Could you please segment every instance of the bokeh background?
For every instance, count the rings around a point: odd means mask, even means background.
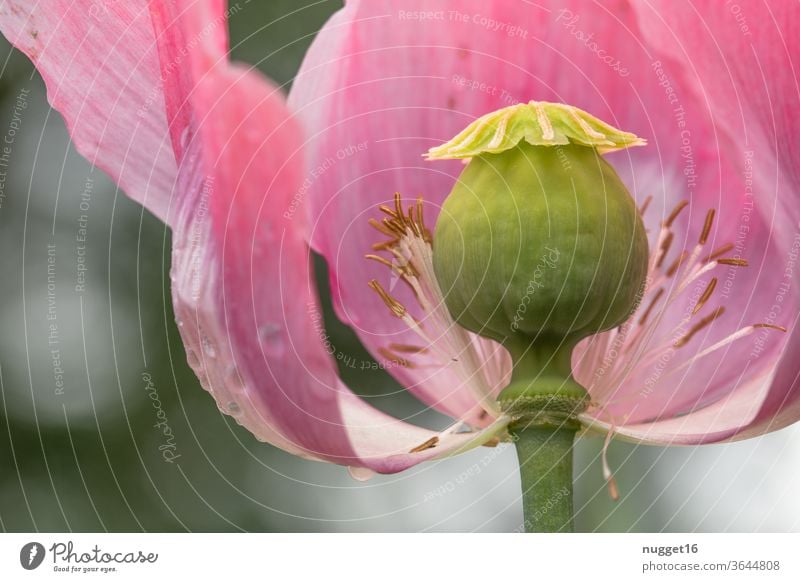
[[[343,468],[300,460],[256,440],[218,410],[188,367],[174,321],[168,289],[170,234],[160,222],[125,197],[103,173],[92,168],[71,146],[61,117],[48,107],[42,82],[29,61],[0,39],[0,132],[12,140],[9,164],[0,177],[0,526],[5,531],[510,531],[522,522],[514,447],[484,448],[456,458],[424,465],[406,473],[357,482]],[[579,441],[576,463],[577,528],[582,531],[800,531],[800,430],[791,428],[762,438],[732,445],[664,449],[613,442],[608,457],[619,484],[622,499],[613,503],[607,494],[600,464],[601,440],[589,438]],[[287,89],[315,32],[340,5],[340,1],[274,0],[252,3],[231,17],[233,57],[255,65]],[[401,416],[423,411],[422,420],[435,425],[444,421],[401,390],[384,371],[343,368],[342,373],[354,390]],[[336,321],[327,303],[326,324],[332,343],[357,361],[371,361],[352,333]],[[154,391],[173,434],[174,463],[164,461],[152,394]],[[317,264],[319,282],[325,282],[324,265]]]

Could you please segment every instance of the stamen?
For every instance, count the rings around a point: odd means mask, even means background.
[[[656,293],[645,311],[642,315],[639,321],[639,325],[644,325],[649,317],[651,313],[658,301],[665,292],[662,286]]]
[[[644,215],[649,207],[653,199],[653,195],[648,195],[643,202],[639,208],[639,213],[640,215]]]
[[[617,501],[619,498],[619,492],[616,480],[610,468],[607,457],[607,453],[610,443],[611,438],[614,433],[614,426],[612,426],[611,430],[609,430],[604,441],[602,452],[602,464],[603,476],[607,484],[609,495],[613,501]]]
[[[707,316],[702,319],[689,330],[689,332],[673,344],[676,349],[685,345],[700,331],[709,325],[719,317],[724,314],[725,310],[724,306],[720,306]]]
[[[707,263],[716,260],[735,248],[735,245],[731,243],[727,243],[720,247],[702,260],[701,262]]]
[[[391,262],[383,257],[376,255],[372,254],[368,254],[364,256],[367,259],[376,261],[394,270],[396,266]]]
[[[424,451],[434,447],[438,444],[439,440],[439,436],[434,436],[429,439],[421,444],[413,448],[408,452],[415,453]]]
[[[698,313],[702,308],[711,296],[716,286],[718,281],[715,276],[709,283],[704,291],[701,295],[696,304],[692,312],[693,315]]]
[[[376,251],[386,251],[392,248],[397,245],[399,241],[395,239],[390,240],[378,243],[374,243],[371,248]]]
[[[653,394],[659,384],[691,366],[696,362],[762,329],[787,332],[785,327],[769,323],[760,323],[743,327],[718,340],[722,326],[706,332],[712,344],[709,348],[701,345],[678,364],[670,364],[671,350],[685,346],[725,313],[725,307],[717,306],[701,319],[699,314],[711,304],[721,277],[713,271],[722,267],[748,267],[748,260],[729,256],[737,248],[732,242],[725,243],[705,255],[704,247],[710,240],[716,217],[716,210],[707,211],[696,245],[685,250],[673,261],[669,254],[677,238],[671,228],[683,210],[690,204],[682,200],[662,223],[657,240],[651,246],[646,290],[637,308],[635,317],[618,328],[594,336],[580,345],[577,357],[573,358],[575,377],[591,390],[594,418],[605,417],[611,424],[610,434],[614,433],[615,420],[609,407],[629,399],[636,400]],[[604,473],[611,495],[619,495],[613,475],[604,458]],[[676,304],[683,304],[687,310],[684,317],[669,321],[666,315],[676,313]],[[639,382],[646,377],[645,389],[628,389],[630,378]],[[701,290],[697,299],[688,295]],[[643,211],[650,202],[646,200],[642,205]]]
[[[667,277],[671,277],[675,275],[681,266],[688,257],[689,255],[688,251],[683,251],[675,261],[671,265],[666,272]]]
[[[748,261],[744,259],[727,258],[725,259],[718,259],[716,263],[723,265],[728,265],[738,267],[746,267],[749,265]]]
[[[382,223],[373,218],[368,219],[368,223],[380,232],[386,236],[393,237],[394,233],[390,230]]]
[[[699,240],[699,244],[703,245],[706,243],[712,227],[716,211],[715,209],[710,209],[707,214],[703,228]]]
[[[786,328],[761,323],[763,324],[756,324],[742,328],[702,351],[668,373],[667,376],[673,375],[689,367],[695,362],[712,353],[738,340],[751,334],[755,329],[764,327],[786,332]]]
[[[687,207],[689,203],[687,200],[683,200],[677,204],[664,223],[664,227],[670,228],[674,222],[683,210],[683,209]]]
[[[394,352],[409,353],[415,354],[418,353],[427,353],[428,349],[420,346],[393,343],[388,345]]]
[[[410,368],[414,367],[409,361],[393,353],[389,348],[379,347],[377,350],[379,354],[385,358],[389,362],[406,368]]]
[[[660,268],[667,255],[674,238],[674,234],[672,232],[668,232],[662,243],[660,247],[661,253],[656,263],[656,268]]]
[[[421,318],[417,319],[375,279],[368,283],[394,314],[423,342],[422,346],[403,344],[392,344],[375,350],[380,356],[407,368],[447,368],[474,396],[487,416],[499,416],[501,412],[493,395],[510,376],[510,362],[505,351],[494,342],[471,333],[456,323],[448,311],[434,272],[431,234],[424,224],[424,206],[422,198],[418,198],[413,206],[404,209],[400,193],[395,193],[393,207],[384,204],[378,208],[385,216],[381,222],[371,220],[370,224],[390,240],[371,245],[373,249],[388,253],[392,256],[366,255],[367,259],[375,261],[388,268],[409,286],[421,311]],[[410,360],[413,354],[425,358],[425,364],[418,366]]]
[[[368,284],[381,298],[394,315],[399,318],[402,318],[408,313],[404,306],[391,296],[385,290],[378,281],[373,279]]]
[[[763,323],[760,323],[752,325],[753,328],[766,328],[780,331],[784,333],[788,331],[786,327],[774,325],[772,324]]]

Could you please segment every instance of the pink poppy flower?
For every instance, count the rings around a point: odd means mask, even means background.
[[[647,139],[649,146],[608,156],[643,208],[652,250],[648,287],[638,312],[623,327],[586,339],[573,354],[574,377],[589,391],[593,404],[581,418],[586,427],[647,443],[696,444],[748,437],[787,426],[800,416],[796,332],[800,166],[797,135],[797,10],[788,3],[760,6],[758,15],[724,9],[707,0],[687,3],[492,2],[348,1],[316,37],[286,101],[280,89],[250,67],[229,62],[224,1],[145,1],[55,0],[49,3],[9,0],[0,11],[0,26],[7,38],[31,58],[46,82],[51,103],[64,115],[78,150],[173,229],[172,287],[175,310],[190,365],[221,408],[260,439],[302,457],[351,466],[356,476],[394,472],[502,438],[510,419],[501,414],[494,397],[507,384],[512,364],[503,346],[460,329],[446,309],[432,269],[429,229],[462,166],[458,161],[427,163],[420,155],[455,135],[478,116],[511,104],[533,100],[569,103]],[[338,377],[334,358],[325,345],[315,284],[309,268],[310,248],[327,259],[337,315],[357,332],[364,345],[415,397],[456,420],[448,431],[431,431],[386,415],[352,393]]]

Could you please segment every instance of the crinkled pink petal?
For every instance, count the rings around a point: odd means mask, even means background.
[[[163,220],[167,219],[171,193],[177,170],[174,156],[168,139],[158,59],[146,0],[134,0],[123,2],[101,2],[90,0],[5,0],[0,8],[0,29],[8,40],[30,57],[46,83],[49,101],[64,117],[76,148],[91,162],[110,174],[125,192]]]
[[[222,42],[189,42],[222,16],[221,3],[181,2],[153,5],[162,56],[185,52],[192,62],[172,89],[185,94],[172,96],[174,124],[187,123],[189,139],[182,147],[178,198],[181,202],[174,231],[173,290],[176,313],[190,363],[222,409],[263,440],[305,457],[391,473],[492,437],[488,431],[480,434],[435,433],[392,418],[357,398],[339,379],[332,357],[323,349],[319,307],[310,268],[304,215],[288,213],[302,180],[302,133],[288,112],[280,91],[254,70],[226,63]]]

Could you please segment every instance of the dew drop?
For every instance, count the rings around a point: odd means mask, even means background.
[[[227,367],[225,374],[226,383],[229,390],[233,393],[241,393],[245,391],[245,387],[244,382],[237,367],[233,363]]]
[[[213,343],[208,336],[203,335],[201,338],[201,341],[203,352],[206,356],[212,359],[216,357],[216,350]]]
[[[269,355],[277,357],[283,355],[285,348],[284,340],[283,340],[280,326],[273,323],[268,323],[259,327],[259,337],[263,345],[265,350]]]
[[[370,469],[362,467],[354,467],[350,466],[352,467],[348,467],[348,471],[351,477],[355,480],[361,482],[365,482],[376,476],[376,472]]]
[[[187,361],[190,367],[196,369],[200,367],[200,362],[195,352],[191,349],[187,349],[186,354]]]
[[[242,411],[240,407],[236,402],[232,401],[230,402],[229,402],[227,406],[229,414],[233,416],[237,416],[241,415]]]
[[[271,238],[274,234],[274,224],[272,220],[268,219],[260,220],[259,228],[262,236],[266,238]]]

